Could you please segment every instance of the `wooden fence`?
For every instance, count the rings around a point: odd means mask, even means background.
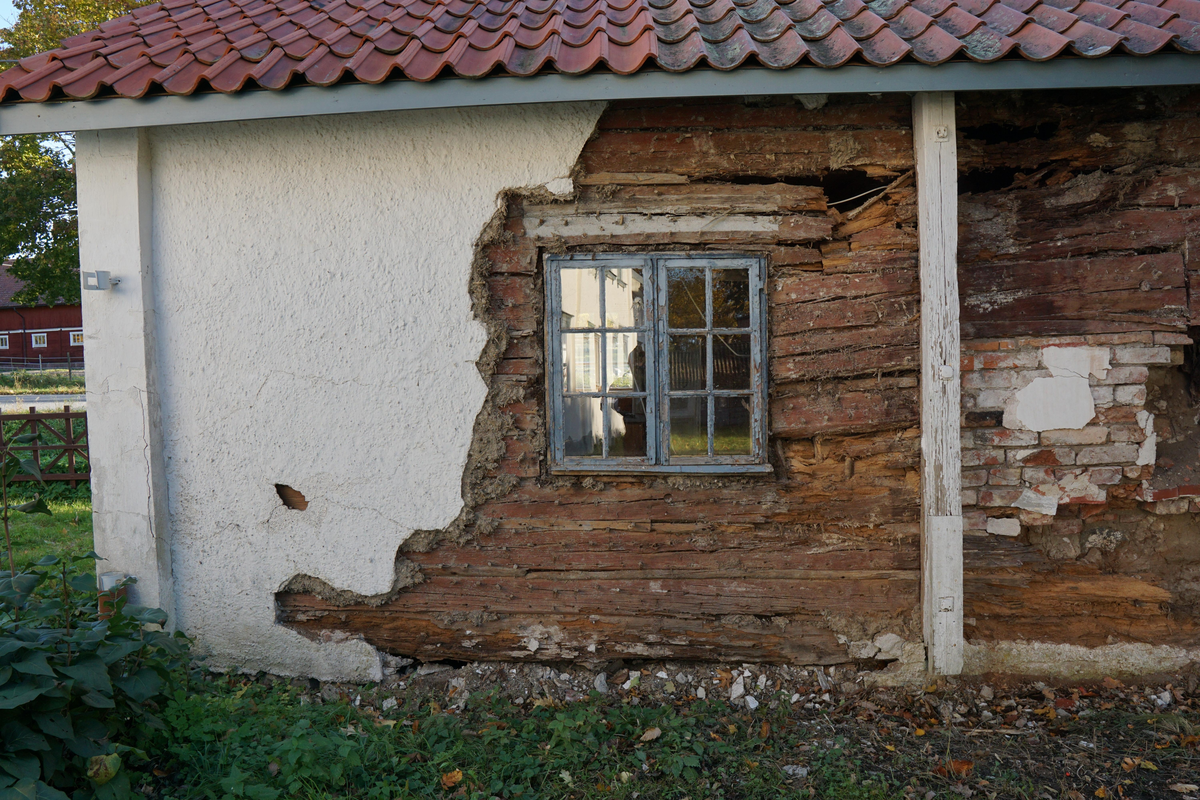
[[[72,488],[90,479],[90,466],[88,454],[86,411],[71,412],[70,406],[64,406],[62,412],[37,413],[35,407],[29,407],[29,413],[0,414],[0,437],[6,443],[13,438],[26,434],[35,433],[41,436],[40,442],[28,445],[14,445],[11,449],[23,458],[35,454],[41,464],[42,478],[46,481],[70,481]],[[33,481],[33,476],[21,474],[14,479],[20,481]],[[47,461],[46,454],[53,454]]]

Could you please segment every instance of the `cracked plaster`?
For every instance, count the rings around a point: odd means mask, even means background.
[[[339,116],[156,129],[151,133],[156,335],[177,621],[215,665],[335,679],[378,679],[379,655],[363,641],[313,642],[275,623],[274,593],[300,573],[365,596],[389,591],[394,579],[394,554],[413,530],[446,527],[462,509],[461,485],[474,420],[486,393],[475,363],[486,340],[482,325],[472,317],[468,285],[475,240],[495,211],[502,189],[545,185],[570,192],[568,175],[602,111],[602,103]],[[306,512],[282,508],[274,484],[292,485],[311,501]]]

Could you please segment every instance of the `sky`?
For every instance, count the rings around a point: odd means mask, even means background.
[[[0,26],[4,27],[8,27],[15,21],[16,13],[11,0],[0,0]]]

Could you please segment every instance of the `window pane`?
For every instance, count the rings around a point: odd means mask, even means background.
[[[751,337],[747,335],[719,335],[713,337],[713,381],[714,389],[723,390],[750,390],[750,357]]]
[[[707,356],[705,346],[706,337],[693,335],[678,336],[672,335],[669,342],[668,355],[670,367],[670,389],[674,391],[693,390],[702,390],[707,388]]]
[[[749,269],[719,269],[713,271],[713,328],[748,328],[750,323]]]
[[[640,327],[644,325],[644,290],[643,273],[641,269],[622,268],[618,269],[605,269],[605,313],[608,327]]]
[[[645,399],[638,397],[608,398],[610,443],[609,448],[609,457],[644,457],[646,453],[647,420]]]
[[[606,391],[616,392],[646,392],[646,350],[650,341],[646,334],[628,333],[606,333],[605,337],[608,348],[608,387]]]
[[[581,334],[562,334],[562,341],[563,391],[568,392],[597,392],[601,390],[600,383],[601,357],[600,348],[602,340],[601,334],[579,333]]]
[[[701,269],[668,269],[668,323],[670,328],[706,328],[705,270]]]
[[[565,445],[565,455],[569,457],[602,457],[603,423],[601,412],[601,399],[588,397],[564,397],[563,402],[563,437]]]
[[[748,395],[740,397],[714,397],[714,455],[749,455],[753,453],[751,434],[751,399]]]
[[[564,268],[560,270],[562,328],[590,328],[601,327],[599,270],[593,267],[584,269],[572,268]]]
[[[670,399],[671,431],[670,451],[672,455],[694,455],[703,456],[708,454],[707,423],[707,397],[684,397]]]

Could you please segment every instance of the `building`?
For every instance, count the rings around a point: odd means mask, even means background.
[[[1200,187],[1200,14],[1195,3],[888,2],[614,3],[517,2],[293,3],[168,0],[106,24],[0,75],[0,133],[77,130],[82,270],[111,272],[118,286],[84,294],[96,541],[107,568],[138,576],[137,599],[162,606],[217,664],[330,678],[379,676],[378,648],[426,660],[663,658],[881,664],[946,673],[1000,671],[1079,675],[1170,669],[1200,659],[1200,436],[1196,416]]]
[[[27,306],[13,302],[12,298],[25,284],[8,273],[6,264],[0,274],[0,370],[47,367],[66,368],[69,364],[82,369],[84,354],[81,306],[64,304]]]

